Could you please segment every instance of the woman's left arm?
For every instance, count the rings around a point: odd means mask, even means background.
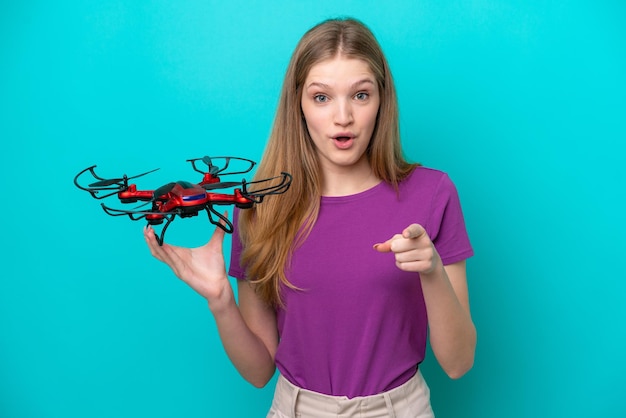
[[[473,365],[476,345],[476,331],[470,313],[465,261],[444,266],[441,259],[427,233],[421,225],[413,224],[384,243],[377,244],[373,247],[380,252],[394,252],[397,266],[402,270],[420,273],[424,298],[428,316],[431,346],[438,361],[446,373],[453,379],[462,377]]]
[[[465,261],[444,266],[439,259],[432,271],[427,273],[420,273],[430,329],[430,342],[433,352],[444,371],[453,379],[460,378],[473,366],[476,343],[476,330],[470,313]]]

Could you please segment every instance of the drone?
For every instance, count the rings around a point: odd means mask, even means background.
[[[215,206],[230,205],[243,209],[248,209],[262,202],[266,196],[282,194],[288,190],[293,177],[288,173],[282,172],[278,176],[249,182],[244,179],[240,181],[222,181],[221,177],[249,173],[256,163],[249,159],[238,157],[205,157],[187,160],[195,171],[203,175],[202,180],[198,183],[183,181],[170,182],[153,190],[139,190],[137,185],[128,181],[147,175],[159,168],[129,177],[125,173],[122,177],[109,179],[98,176],[95,171],[96,165],[85,168],[75,176],[74,183],[79,189],[89,192],[94,199],[103,199],[116,195],[122,204],[145,202],[131,210],[113,208],[101,203],[104,212],[112,216],[127,216],[133,220],[145,219],[149,225],[157,225],[165,223],[159,235],[155,234],[159,245],[163,245],[165,232],[176,217],[184,218],[196,216],[203,210],[207,212],[209,221],[229,233],[233,233],[233,226],[228,218],[216,210]],[[83,187],[79,182],[79,177],[88,176],[87,171],[96,181]],[[214,190],[235,188],[230,194],[214,192]],[[208,167],[204,171],[197,167],[200,161]],[[231,164],[238,167],[232,171],[228,170]]]

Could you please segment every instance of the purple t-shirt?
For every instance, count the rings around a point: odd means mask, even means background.
[[[282,295],[285,307],[277,310],[277,323],[280,340],[276,356],[276,365],[285,378],[299,387],[330,395],[352,397],[369,395],[389,390],[404,383],[415,374],[417,365],[424,359],[428,326],[419,273],[403,272],[396,267],[393,254],[378,252],[372,248],[373,244],[387,240],[414,222],[425,227],[445,265],[461,261],[473,255],[455,186],[445,173],[424,167],[419,167],[399,185],[399,194],[385,182],[358,194],[339,197],[322,197],[319,216],[308,238],[294,253],[286,274],[290,282],[302,290],[293,290],[283,286]],[[240,265],[241,242],[234,233],[229,275],[241,280],[245,278],[244,270]]]

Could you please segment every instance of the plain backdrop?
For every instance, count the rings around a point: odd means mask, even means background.
[[[476,255],[468,263],[471,306],[479,337],[475,367],[459,381],[447,379],[430,352],[422,366],[438,417],[625,417],[626,350],[624,184],[626,91],[626,4],[622,1],[411,0],[313,1],[27,1],[0,4],[0,165],[2,186],[0,290],[0,418],[263,417],[271,403],[274,381],[259,391],[240,378],[224,353],[205,302],[148,253],[142,238],[143,222],[105,216],[98,203],[72,185],[75,173],[95,163],[103,176],[112,177],[162,168],[137,184],[149,190],[174,180],[200,181],[185,160],[206,155],[233,155],[259,160],[270,131],[284,71],[297,40],[311,26],[328,17],[353,16],[369,24],[388,55],[398,89],[404,145],[408,158],[448,172],[458,188]],[[168,231],[167,241],[186,246],[202,245],[214,230],[204,216],[174,222]]]

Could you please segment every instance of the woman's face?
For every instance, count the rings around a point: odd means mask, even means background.
[[[321,162],[323,170],[342,170],[369,165],[365,153],[371,139],[375,126],[380,103],[380,97],[377,83],[374,75],[365,61],[357,59],[339,56],[319,62],[311,68],[304,84],[301,104],[307,127]]]

